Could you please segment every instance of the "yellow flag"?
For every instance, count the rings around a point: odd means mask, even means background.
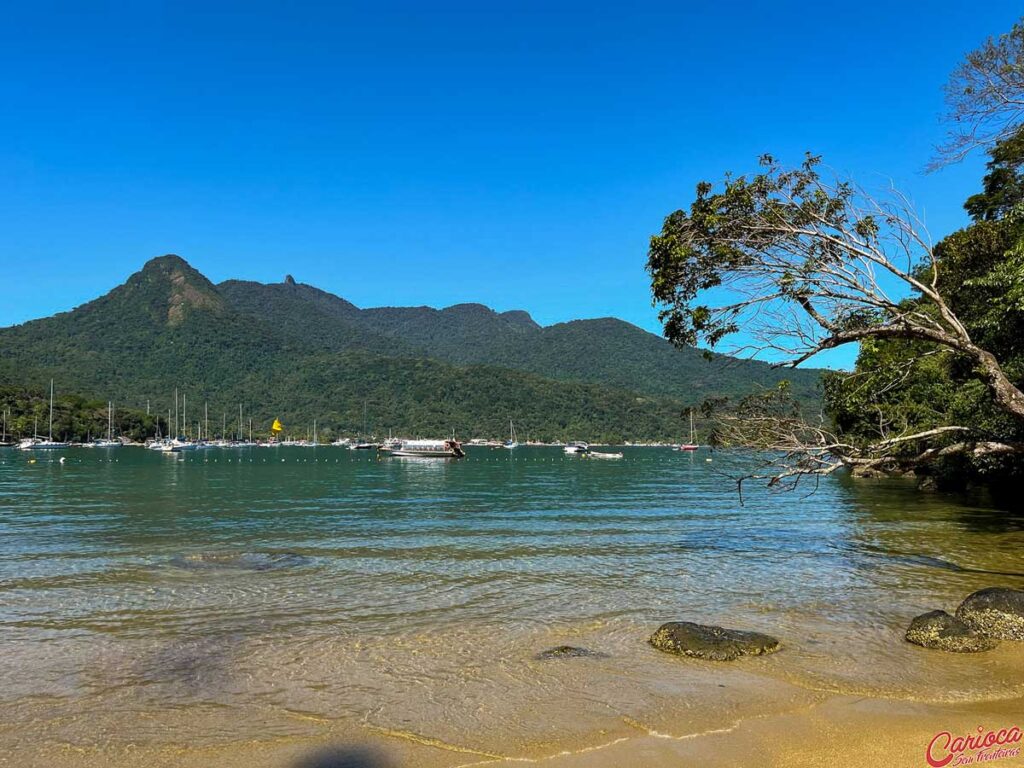
[[[283,426],[278,419],[275,419],[271,427],[271,432],[277,433],[283,431]]]

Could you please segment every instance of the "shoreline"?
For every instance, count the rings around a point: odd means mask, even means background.
[[[936,734],[946,731],[954,735],[973,734],[979,726],[995,729],[1021,725],[1024,698],[955,704],[938,704],[835,695],[792,709],[755,715],[694,732],[658,730],[637,722],[625,724],[633,733],[607,736],[595,733],[589,743],[562,749],[492,752],[469,745],[452,744],[420,734],[379,729],[240,742],[203,746],[159,746],[83,747],[51,745],[39,750],[9,749],[0,760],[0,765],[65,768],[103,765],[112,768],[145,765],[149,768],[198,768],[216,765],[228,768],[343,768],[478,768],[507,765],[541,765],[553,768],[618,768],[628,765],[662,768],[697,765],[708,768],[755,765],[806,768],[847,765],[926,766],[926,749]],[[997,765],[1015,766],[1024,764],[1024,758],[1019,755],[990,762]]]

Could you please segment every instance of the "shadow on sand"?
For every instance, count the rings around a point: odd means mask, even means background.
[[[395,768],[394,764],[379,753],[372,750],[360,747],[331,747],[318,750],[299,759],[292,768]]]

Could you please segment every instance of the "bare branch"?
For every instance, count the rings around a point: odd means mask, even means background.
[[[952,126],[943,145],[937,147],[937,154],[929,166],[931,171],[962,160],[977,148],[986,149],[1011,136],[1024,119],[1024,24],[1018,22],[1008,33],[988,40],[978,49],[967,54],[964,61],[954,70],[945,89],[947,109],[945,120]]]

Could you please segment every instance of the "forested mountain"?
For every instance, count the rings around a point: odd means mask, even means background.
[[[289,282],[268,285],[229,280],[217,286],[226,300],[239,310],[286,328],[313,335],[329,349],[381,348],[422,355],[457,364],[490,364],[533,373],[552,379],[581,381],[623,388],[645,394],[670,396],[695,404],[711,396],[734,396],[748,394],[757,387],[773,387],[783,380],[790,380],[797,398],[809,403],[817,402],[820,370],[775,370],[765,363],[715,355],[709,360],[697,349],[677,349],[664,339],[616,318],[580,320],[541,327],[524,311],[496,312],[480,304],[459,304],[441,310],[425,307],[359,309],[349,302],[311,286]],[[316,317],[315,328],[309,328],[303,318]]]
[[[721,358],[709,363],[699,353],[676,350],[657,337],[616,319],[580,321],[542,328],[524,312],[496,313],[481,305],[465,304],[442,310],[424,308],[361,309],[337,296],[290,280],[273,286],[232,280],[216,286],[178,256],[157,257],[111,292],[70,312],[0,330],[0,383],[42,388],[52,376],[60,391],[114,402],[166,414],[175,387],[188,395],[192,424],[208,401],[211,425],[219,432],[223,417],[236,423],[239,403],[262,434],[270,418],[279,417],[298,434],[316,417],[323,433],[357,434],[365,430],[379,434],[390,428],[404,434],[502,435],[513,417],[523,435],[545,439],[670,439],[681,434],[680,412],[711,394],[736,394],[783,378],[767,366]],[[817,371],[797,372],[798,390],[812,397]]]

